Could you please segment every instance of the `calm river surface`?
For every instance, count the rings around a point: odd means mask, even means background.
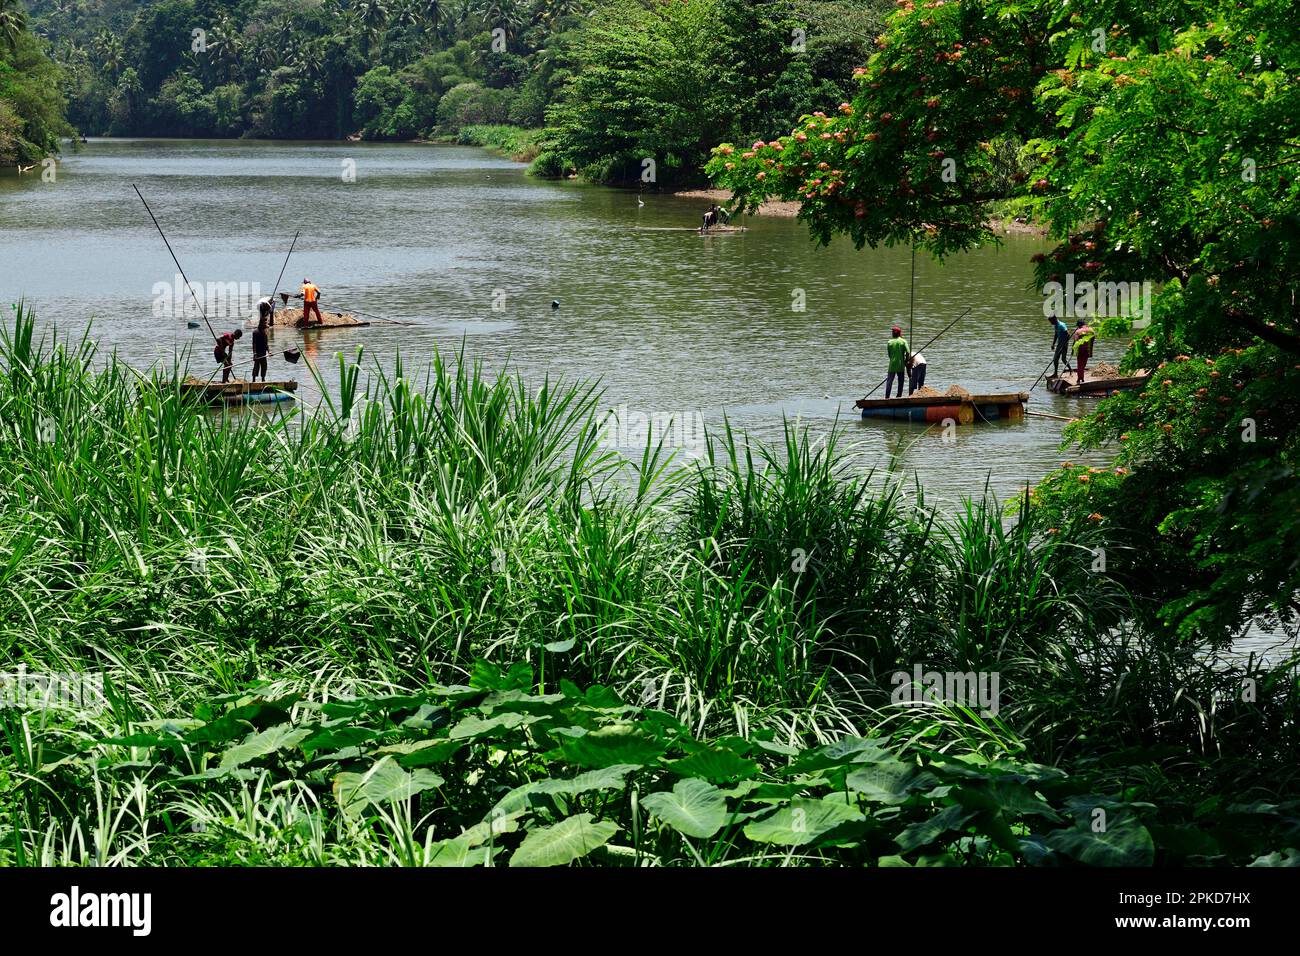
[[[606,408],[654,418],[718,424],[725,416],[756,439],[779,439],[784,418],[824,431],[840,416],[858,468],[918,477],[930,501],[950,506],[986,487],[1003,500],[1069,458],[1105,464],[1060,450],[1061,421],[1045,418],[957,428],[956,441],[943,441],[939,428],[859,419],[851,403],[883,378],[889,326],[908,324],[910,250],[856,250],[845,241],[817,248],[797,220],[749,217],[745,234],[702,237],[694,232],[703,203],[613,190],[529,179],[521,166],[473,147],[221,141],[97,140],[60,161],[55,182],[0,177],[0,291],[6,306],[22,296],[63,333],[77,332],[91,319],[96,339],[134,364],[167,363],[186,348],[203,374],[212,366],[210,337],[178,316],[155,317],[156,283],[173,283],[176,270],[130,184],[136,184],[152,205],[192,282],[245,282],[270,293],[295,230],[302,233],[280,289],[294,292],[305,274],[321,286],[323,307],[359,310],[402,322],[311,335],[305,346],[331,387],[338,380],[334,354],[358,348],[386,367],[400,352],[408,368],[461,346],[492,370],[510,364],[526,378],[600,379]],[[943,390],[955,382],[977,393],[1028,389],[1050,358],[1050,334],[1037,292],[1027,287],[1030,256],[1046,244],[1010,235],[1003,244],[938,263],[918,256],[913,344],[919,346],[968,308],[971,314],[926,351],[929,384]],[[302,335],[285,329],[276,335],[270,378],[311,380],[277,355]],[[1038,387],[1029,408],[1069,417],[1088,404],[1055,396]],[[1123,343],[1102,341],[1097,358],[1114,362]],[[215,318],[219,331],[242,324],[243,314]],[[1277,641],[1259,634],[1241,648],[1261,649]],[[320,397],[307,387],[298,393],[308,406]],[[805,311],[791,308],[801,289]],[[236,360],[248,357],[245,337]]]
[[[741,429],[764,440],[779,436],[783,417],[823,430],[839,415],[864,467],[918,474],[932,500],[980,494],[986,482],[1002,498],[1060,463],[1060,421],[1031,417],[1020,423],[959,427],[955,442],[943,442],[938,428],[859,420],[851,404],[885,376],[885,342],[892,324],[908,325],[910,250],[855,251],[847,241],[819,249],[794,219],[751,217],[747,234],[706,237],[667,229],[698,224],[702,203],[614,190],[529,179],[521,166],[478,149],[453,146],[138,140],[99,140],[60,162],[56,181],[0,179],[0,289],[6,304],[23,296],[66,333],[93,319],[96,339],[137,365],[165,361],[190,346],[196,369],[211,366],[210,335],[177,317],[154,316],[155,283],[173,283],[176,270],[130,184],[136,184],[152,205],[192,282],[254,282],[269,294],[295,229],[302,233],[280,289],[294,292],[305,274],[322,287],[324,307],[351,308],[407,323],[313,334],[309,345],[329,381],[336,377],[333,355],[363,346],[370,357],[386,365],[400,352],[408,367],[461,345],[494,370],[509,361],[526,378],[600,379],[608,408],[656,419],[717,424],[725,414]],[[1029,388],[1051,355],[1039,296],[1027,286],[1030,256],[1044,245],[1033,238],[1008,237],[1005,246],[961,256],[942,265],[918,256],[913,344],[920,346],[968,307],[971,314],[926,351],[929,385],[993,392]],[[1081,406],[1038,387],[1030,407],[1066,416]],[[276,358],[269,377],[310,377]],[[242,314],[213,320],[219,331],[240,325]],[[279,350],[302,336],[285,330],[273,345]],[[1100,358],[1114,359],[1121,345],[1103,342]],[[344,182],[345,161],[355,165],[355,183]],[[806,311],[792,309],[798,289]]]

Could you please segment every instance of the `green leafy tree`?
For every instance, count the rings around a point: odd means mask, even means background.
[[[746,207],[772,196],[801,201],[801,217],[820,241],[844,233],[859,245],[916,241],[939,256],[995,238],[987,223],[996,201],[1021,200],[1046,222],[1059,244],[1035,263],[1035,281],[1152,282],[1158,291],[1150,333],[1133,344],[1125,364],[1156,371],[1146,390],[1104,401],[1097,415],[1072,433],[1087,446],[1114,441],[1121,471],[1101,480],[1088,473],[1046,483],[1035,499],[1067,520],[1103,522],[1136,550],[1110,565],[1160,608],[1159,622],[1185,633],[1227,638],[1253,621],[1296,621],[1300,580],[1295,396],[1300,393],[1300,317],[1293,278],[1300,270],[1300,224],[1296,170],[1300,157],[1300,25],[1282,0],[1160,2],[1131,9],[1103,0],[1073,3],[969,1],[959,4],[903,3],[859,77],[858,93],[829,114],[805,115],[790,134],[752,147],[723,145],[708,169]]]
[[[716,83],[716,71],[703,53],[718,36],[717,5],[712,2],[647,6],[632,0],[607,5],[579,31],[570,51],[571,78],[560,100],[547,115],[555,131],[553,148],[594,181],[636,181],[642,174],[646,158],[654,161],[657,183],[686,178],[707,153],[718,131],[729,126],[729,103]]]
[[[774,133],[820,102],[836,102],[848,75],[833,78],[817,73],[817,63],[795,39],[807,22],[787,0],[701,0],[692,3],[651,4],[623,0],[600,7],[566,47],[565,68],[570,78],[559,101],[547,115],[555,131],[548,147],[596,181],[637,181],[647,157],[656,160],[656,183],[684,182],[697,178],[711,148],[722,138]]]
[[[0,164],[31,163],[59,151],[60,138],[73,132],[66,120],[66,103],[63,93],[63,73],[45,54],[42,42],[24,30],[17,34],[11,46],[0,52]]]

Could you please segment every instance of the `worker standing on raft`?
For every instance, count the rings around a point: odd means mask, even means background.
[[[310,314],[314,312],[318,324],[323,325],[323,320],[318,305],[320,290],[309,278],[304,278],[301,292],[294,297],[303,299],[304,304],[303,308],[302,325],[304,329],[310,322]]]
[[[214,346],[214,359],[222,364],[222,380],[223,384],[229,381],[233,365],[233,350],[235,341],[242,337],[242,329],[236,329],[231,332],[225,333],[218,337]]]
[[[266,382],[267,368],[267,359],[269,348],[267,329],[267,318],[265,314],[259,316],[259,323],[252,336],[253,362],[251,380],[256,382],[260,371],[262,381]]]
[[[269,326],[274,326],[274,303],[271,296],[266,296],[259,300],[257,304],[259,315],[259,320],[265,320]]]
[[[909,396],[924,386],[927,367],[925,358],[921,352],[909,354],[907,366],[909,370]]]
[[[907,342],[902,336],[902,329],[895,325],[891,330],[892,337],[887,344],[887,350],[889,358],[886,398],[890,397],[895,377],[898,383],[898,397],[903,397],[906,378],[907,361],[909,353],[909,347]]]
[[[703,224],[701,228],[701,232],[706,232],[712,227],[720,224],[724,224],[729,220],[729,216],[723,208],[719,204],[714,204],[703,216]]]
[[[1068,371],[1069,365],[1067,351],[1070,345],[1071,335],[1068,327],[1053,313],[1047,320],[1052,323],[1054,328],[1053,341],[1053,376],[1059,376],[1060,366],[1063,363]]]
[[[1080,318],[1076,323],[1076,328],[1072,337],[1077,359],[1077,385],[1083,384],[1087,362],[1091,356],[1095,334],[1094,330],[1088,325],[1084,319]]]

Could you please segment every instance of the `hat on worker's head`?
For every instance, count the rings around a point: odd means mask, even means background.
[[[902,335],[902,329],[898,326],[894,326],[891,328],[891,332],[897,335]]]

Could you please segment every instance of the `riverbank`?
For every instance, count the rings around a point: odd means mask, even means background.
[[[705,188],[676,190],[672,193],[674,197],[687,200],[696,200],[706,203],[724,205],[731,201],[732,195],[729,190]],[[789,201],[772,200],[762,204],[754,214],[787,218],[794,218],[799,214],[800,203]]]
[[[986,225],[996,234],[1043,238],[1048,237],[1045,226],[1029,221],[1023,216],[1006,215],[991,218]],[[677,198],[724,205],[731,201],[732,194],[729,190],[712,188],[697,188],[674,191],[672,195]],[[793,218],[798,216],[801,206],[799,202],[776,200],[770,200],[760,205],[754,214],[785,218]]]

